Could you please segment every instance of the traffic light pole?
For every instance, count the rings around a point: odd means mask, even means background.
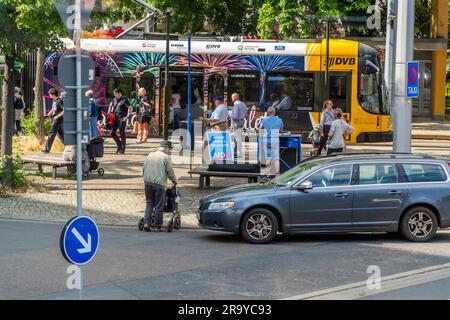
[[[77,137],[76,152],[77,198],[77,216],[82,216],[82,181],[83,177],[82,134],[82,93],[82,87],[81,42],[81,37],[82,33],[81,26],[81,0],[76,0],[76,5],[75,32],[74,32],[76,48],[76,119]],[[82,268],[80,265],[79,267],[80,287],[78,291],[78,296],[79,300],[83,300],[83,277]]]
[[[396,63],[395,68],[395,94],[392,112],[392,116],[394,135],[393,151],[396,153],[411,153],[412,101],[406,97],[407,75],[406,68],[407,62],[413,60],[415,9],[415,2],[410,0],[398,0],[397,21]]]

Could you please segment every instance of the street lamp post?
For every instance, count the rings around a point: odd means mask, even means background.
[[[168,136],[169,114],[169,101],[171,93],[170,86],[169,76],[170,56],[170,17],[173,16],[174,12],[173,8],[169,7],[165,9],[166,17],[166,40],[165,73],[164,96],[164,132],[163,134],[164,140],[168,140]]]

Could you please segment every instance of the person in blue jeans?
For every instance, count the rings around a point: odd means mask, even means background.
[[[181,96],[178,90],[178,86],[172,86],[171,103],[171,107],[173,108],[174,116],[173,126],[173,130],[176,130],[180,128],[181,114],[182,109],[181,104]]]
[[[261,138],[261,145],[266,147],[265,157],[266,161],[268,161],[266,165],[271,167],[270,171],[271,175],[279,175],[280,171],[279,134],[283,131],[283,122],[280,118],[275,115],[276,111],[274,107],[269,107],[267,111],[267,116],[263,118],[263,119],[260,125]]]
[[[100,110],[99,109],[95,98],[94,97],[94,93],[92,90],[88,90],[85,94],[89,99],[89,122],[90,140],[91,140],[99,136],[100,136],[100,134],[97,127],[98,119]]]

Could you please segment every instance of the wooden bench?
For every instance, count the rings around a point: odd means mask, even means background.
[[[247,178],[249,183],[257,183],[260,177],[265,175],[260,173],[248,172],[231,172],[213,171],[209,171],[203,168],[195,168],[187,173],[192,174],[199,175],[199,189],[203,189],[205,186],[210,188],[211,183],[210,181],[211,177],[218,177],[239,178]]]
[[[52,166],[52,178],[56,180],[57,172],[57,168],[65,167],[69,168],[75,166],[75,161],[65,161],[61,156],[59,157],[51,155],[43,154],[36,155],[25,155],[21,157],[23,163],[30,163],[37,164],[40,172],[43,172],[42,167],[45,166]]]

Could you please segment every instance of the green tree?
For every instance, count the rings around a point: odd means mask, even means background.
[[[12,155],[12,144],[14,112],[14,90],[15,80],[14,71],[15,61],[20,57],[20,53],[25,51],[38,45],[39,39],[32,34],[19,28],[15,20],[18,1],[10,1],[0,0],[0,50],[5,56],[5,64],[2,103],[3,107],[2,114],[1,151],[1,156],[5,156],[5,173],[2,180],[2,184],[6,186],[10,186],[12,182],[12,161],[10,156]]]
[[[36,136],[41,144],[44,142],[44,117],[43,94],[44,70],[44,62],[46,51],[53,51],[62,49],[62,44],[59,38],[67,33],[60,17],[55,8],[53,0],[22,0],[17,2],[18,4],[16,11],[15,21],[18,28],[33,35],[35,37],[41,40],[35,48],[30,49],[37,49],[35,88],[35,98],[34,100],[36,128]]]
[[[272,38],[275,34],[275,26],[279,24],[280,34],[283,38],[308,38],[323,37],[325,32],[324,21],[328,20],[332,21],[331,26],[331,32],[332,36],[358,37],[365,36],[384,36],[386,27],[386,9],[388,0],[303,0],[299,1],[295,0],[266,0],[259,10],[258,30],[263,38]],[[416,0],[416,37],[423,37],[429,34],[430,8],[430,0]],[[381,19],[379,28],[373,29],[369,29],[366,24],[367,20],[373,12],[368,12],[369,6],[377,4]]]

